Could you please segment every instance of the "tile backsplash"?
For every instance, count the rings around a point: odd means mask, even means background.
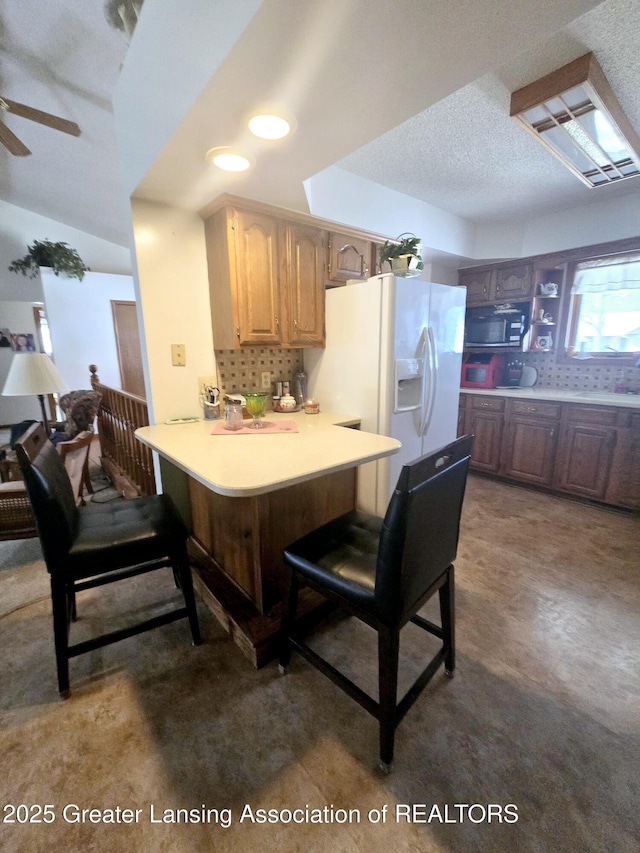
[[[245,391],[261,391],[261,373],[267,370],[271,373],[272,386],[271,390],[273,393],[273,383],[280,381],[288,381],[292,383],[296,373],[303,369],[303,350],[295,349],[269,348],[247,348],[240,350],[216,350],[215,353],[218,370],[218,378],[221,389],[228,393],[241,393]]]
[[[234,350],[215,350],[218,369],[218,378],[221,389],[228,393],[261,390],[261,373],[266,370],[270,371],[273,383],[280,381],[293,381],[296,372],[303,369],[303,351],[298,349],[265,348]],[[586,362],[575,364],[556,364],[554,353],[525,353],[521,359],[538,371],[537,385],[541,387],[575,390],[587,390],[613,392],[617,383],[621,380],[629,392],[640,393],[640,367],[621,367],[615,364],[591,365]]]
[[[614,363],[602,365],[590,365],[587,361],[576,364],[556,364],[554,353],[527,353],[522,360],[527,364],[536,368],[538,374],[537,385],[542,387],[575,390],[587,390],[609,392],[613,392],[617,383],[621,381],[629,392],[640,393],[640,368],[634,367],[622,367]]]

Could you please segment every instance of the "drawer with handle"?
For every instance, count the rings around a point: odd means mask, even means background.
[[[538,417],[556,419],[560,418],[561,408],[561,404],[557,403],[542,401],[532,401],[510,400],[510,414],[513,415]]]
[[[495,411],[497,412],[504,411],[505,401],[504,397],[495,397],[476,395],[471,397],[471,408],[479,410]]]

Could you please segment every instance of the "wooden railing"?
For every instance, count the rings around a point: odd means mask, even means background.
[[[123,491],[126,497],[145,494],[156,494],[156,489],[153,461],[151,450],[136,439],[134,434],[136,429],[149,424],[147,404],[145,399],[123,391],[111,388],[100,383],[96,365],[90,365],[91,387],[102,395],[102,399],[97,418],[102,464],[106,472],[117,487]]]

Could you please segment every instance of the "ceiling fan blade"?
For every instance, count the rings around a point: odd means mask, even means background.
[[[3,97],[2,100],[6,103],[9,110],[12,113],[52,128],[78,137],[81,133],[79,126],[73,122],[19,103]]]
[[[0,142],[8,149],[11,154],[18,156],[26,156],[31,154],[31,152],[12,131],[1,122],[0,123]]]

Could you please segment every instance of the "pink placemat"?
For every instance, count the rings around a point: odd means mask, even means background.
[[[243,434],[258,435],[279,434],[288,432],[291,433],[297,433],[298,429],[294,420],[283,420],[271,421],[267,418],[261,421],[263,428],[259,429],[255,429],[244,426],[238,430],[229,430],[225,428],[225,421],[221,420],[214,427],[211,433],[213,435],[236,435]]]

